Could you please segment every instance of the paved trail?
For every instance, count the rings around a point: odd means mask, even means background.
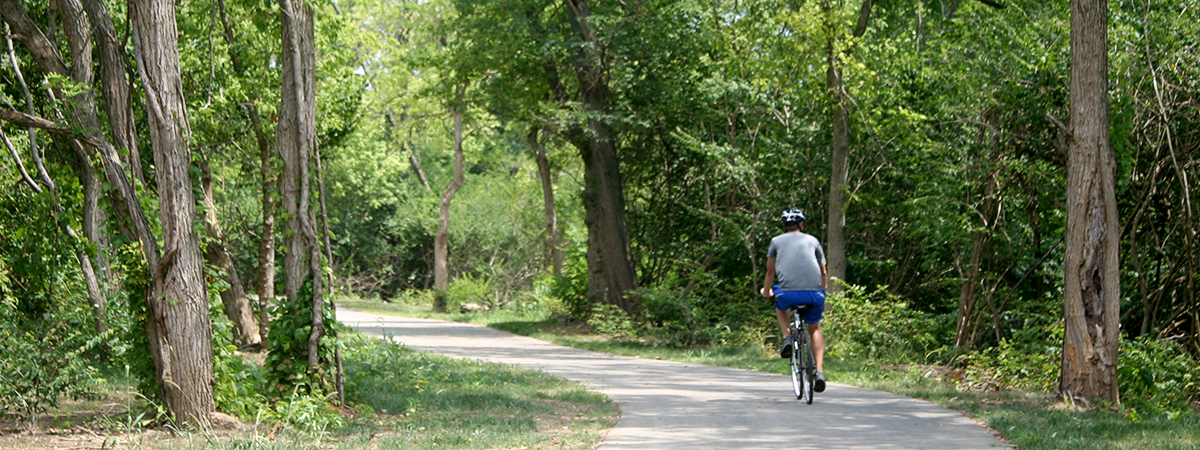
[[[621,418],[604,440],[603,449],[937,449],[953,450],[1010,448],[988,430],[959,413],[931,403],[897,395],[833,383],[809,405],[795,399],[788,376],[737,369],[633,358],[573,349],[480,326],[441,321],[375,315],[338,308],[338,320],[365,333],[389,336],[415,350],[530,367],[585,384],[611,397],[620,408]]]

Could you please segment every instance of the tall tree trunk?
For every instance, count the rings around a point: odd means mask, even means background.
[[[845,90],[841,66],[841,56],[837,47],[838,26],[834,22],[836,15],[829,0],[822,0],[821,9],[824,14],[827,37],[826,46],[827,71],[826,75],[827,87],[830,103],[832,128],[831,141],[831,163],[830,186],[827,214],[827,234],[826,239],[828,276],[842,281],[846,279],[846,211],[848,190],[850,142],[848,116]],[[857,21],[852,34],[854,38],[860,38],[865,34],[873,7],[873,0],[863,0]],[[829,287],[830,293],[842,291],[839,283],[830,283]]]
[[[613,128],[601,118],[609,113],[609,91],[598,41],[590,22],[590,7],[587,0],[563,0],[578,44],[574,45],[573,65],[580,87],[580,102],[587,113],[587,131],[576,130],[571,142],[579,149],[585,165],[585,187],[582,200],[586,210],[585,223],[588,228],[588,297],[591,304],[609,303],[620,307],[627,312],[634,313],[638,310],[638,300],[625,295],[638,287],[628,233],[622,177]]]
[[[214,409],[213,390],[213,356],[211,326],[203,270],[203,261],[194,227],[196,201],[189,172],[191,156],[187,143],[189,129],[180,72],[174,2],[163,0],[130,0],[130,15],[139,71],[146,96],[152,146],[154,153],[165,252],[161,264],[155,269],[163,282],[156,301],[162,316],[163,337],[167,346],[162,351],[170,358],[162,377],[168,406],[175,418],[184,423],[203,424]]]
[[[1115,191],[1115,159],[1109,137],[1107,78],[1107,0],[1071,0],[1071,45],[1070,130],[1067,189],[1067,223],[1064,271],[1065,322],[1063,355],[1059,394],[1065,399],[1087,405],[1099,401],[1119,403],[1117,364],[1119,340],[1119,229]]]
[[[463,135],[463,116],[465,85],[459,85],[456,89],[456,104],[450,109],[454,123],[454,164],[452,180],[447,186],[441,199],[439,211],[438,229],[435,236],[434,247],[434,288],[439,291],[435,298],[434,309],[438,311],[446,311],[444,290],[448,288],[449,281],[448,258],[449,217],[451,202],[456,193],[463,183],[463,152],[462,147]]]
[[[300,290],[305,281],[311,281],[311,330],[308,337],[307,360],[311,375],[318,376],[322,373],[319,346],[320,339],[324,334],[324,295],[322,283],[320,248],[317,244],[315,219],[310,200],[311,189],[309,169],[309,159],[316,146],[315,101],[315,47],[312,9],[300,0],[280,0],[282,23],[282,89],[276,138],[284,169],[280,182],[282,201],[288,215],[288,232],[283,240],[287,251],[284,257],[285,286],[290,304],[299,304]]]
[[[980,218],[979,228],[975,232],[971,259],[965,271],[966,278],[961,286],[955,340],[955,346],[960,352],[967,350],[973,345],[975,324],[975,307],[983,273],[991,256],[992,233],[997,219],[998,203],[996,191],[998,187],[998,175],[995,165],[1000,155],[998,143],[998,132],[989,122],[986,112],[984,119],[989,125],[981,126],[980,137],[976,142],[977,146],[983,145],[983,135],[991,135],[986,144],[991,148],[991,153],[983,167],[977,168],[983,179],[979,181],[981,194],[978,214]]]
[[[119,199],[112,204],[119,215],[128,218],[129,232],[138,242],[146,260],[152,288],[146,292],[147,319],[146,324],[150,352],[155,362],[157,375],[168,409],[177,420],[184,422],[202,422],[212,405],[211,380],[211,329],[207,324],[207,304],[205,300],[202,314],[192,315],[182,309],[193,303],[187,300],[203,296],[203,280],[199,278],[198,249],[193,238],[190,242],[172,231],[166,255],[160,255],[157,241],[115,148],[99,133],[100,123],[93,101],[72,101],[69,120],[76,128],[63,128],[51,121],[34,116],[5,111],[2,118],[22,126],[34,126],[64,137],[77,140],[85,145],[91,158],[100,160],[107,182],[114,187]],[[72,76],[51,42],[32,21],[18,0],[0,0],[0,15],[15,31],[14,36],[23,43],[44,72]],[[171,29],[162,36],[170,41],[154,40],[159,45],[166,45],[173,53],[176,47],[173,8],[169,6],[155,10],[150,18],[144,18],[145,4],[131,3],[131,16],[140,17],[134,23],[135,38],[158,23]],[[179,174],[172,166],[160,165],[159,188],[176,193],[179,183],[171,183]],[[199,328],[180,323],[182,318],[201,317],[206,323]],[[170,212],[173,205],[181,205],[173,198],[160,198],[160,208]],[[202,360],[207,348],[208,364],[181,357],[195,354]],[[189,331],[202,335],[177,340],[179,334]],[[190,180],[180,195],[191,197]],[[179,223],[163,221],[163,229],[167,230]],[[154,110],[161,113],[158,103],[150,103]],[[184,344],[176,347],[171,346],[172,339]],[[178,81],[178,61],[176,53],[175,74]],[[174,111],[184,111],[180,102]],[[155,71],[168,70],[157,65]],[[186,161],[182,173],[186,180]],[[169,23],[162,20],[170,14]],[[183,208],[193,204],[184,201]],[[51,91],[60,97],[61,92]]]
[[[102,85],[102,97],[116,148],[128,150],[125,160],[133,178],[144,185],[145,182],[141,166],[141,159],[137,144],[137,131],[133,114],[131,89],[129,81],[126,77],[128,72],[128,63],[123,46],[119,41],[110,14],[102,0],[83,0],[83,6],[90,19],[92,35],[96,42]]]
[[[274,169],[271,159],[272,153],[269,141],[266,136],[256,104],[257,96],[248,94],[245,104],[259,151],[260,159],[259,169],[262,184],[261,207],[263,220],[260,232],[256,289],[259,297],[258,301],[259,313],[258,320],[259,340],[261,347],[266,348],[268,343],[270,315],[270,308],[275,296],[274,272],[275,266],[274,216],[276,188]],[[244,78],[246,70],[237,51],[237,41],[227,14],[225,1],[217,0],[224,38],[229,49],[230,60],[236,74]]]
[[[204,195],[205,215],[205,233],[208,240],[204,253],[204,259],[211,266],[221,269],[225,275],[225,281],[230,286],[219,293],[222,300],[223,310],[234,326],[234,342],[241,348],[258,349],[262,344],[261,338],[251,305],[245,294],[239,275],[227,250],[226,236],[219,223],[212,185],[212,177],[206,162],[202,159],[197,164],[201,174],[201,187]]]
[[[561,274],[563,260],[561,251],[559,247],[559,234],[550,165],[545,148],[539,139],[540,128],[534,127],[527,138],[539,169],[539,176],[543,193],[546,230],[544,258],[546,264],[551,266],[553,275]]]
[[[259,114],[254,102],[249,102],[247,106],[260,154],[260,175],[262,182],[261,207],[263,219],[260,235],[258,250],[257,291],[259,298],[259,328],[262,345],[265,349],[268,344],[270,317],[270,308],[275,299],[275,220],[274,211],[276,207],[277,184],[272,161],[272,150],[263,130]]]
[[[830,96],[832,115],[832,144],[831,159],[832,165],[827,215],[827,236],[826,241],[828,257],[828,276],[833,279],[844,281],[846,276],[845,208],[848,189],[848,158],[850,150],[848,127],[848,114],[842,92],[844,87],[832,37],[827,43],[827,84]],[[839,283],[829,283],[830,292],[839,292],[842,288]]]

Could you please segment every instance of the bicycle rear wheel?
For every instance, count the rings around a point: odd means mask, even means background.
[[[812,404],[815,384],[815,359],[813,355],[807,335],[802,344],[794,350],[794,355],[799,354],[798,358],[801,362],[800,367],[801,377],[801,385],[799,389],[798,399],[802,399],[808,404]]]
[[[800,338],[793,328],[793,350],[790,358],[791,376],[794,392],[798,400],[803,398],[804,385],[803,374],[804,372],[801,351],[798,347]]]

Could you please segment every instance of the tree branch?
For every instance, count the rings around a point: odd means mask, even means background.
[[[18,126],[36,128],[65,138],[77,140],[86,145],[95,149],[100,148],[101,144],[95,141],[84,133],[64,127],[56,123],[44,118],[23,113],[5,108],[0,108],[0,119],[14,124]]]

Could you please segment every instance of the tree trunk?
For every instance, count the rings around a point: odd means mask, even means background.
[[[598,117],[609,115],[609,93],[598,41],[590,23],[590,7],[586,0],[563,0],[578,44],[574,46],[573,65],[580,87],[580,102],[587,113],[587,131],[577,130],[571,142],[579,149],[585,165],[585,187],[583,195],[585,210],[585,223],[588,228],[588,297],[591,304],[609,303],[620,307],[628,313],[635,313],[638,309],[638,301],[625,295],[638,287],[627,228],[623,183],[615,141],[615,133],[610,125]]]
[[[245,104],[260,155],[260,175],[262,182],[262,190],[261,207],[263,219],[258,249],[258,265],[256,287],[259,308],[258,325],[260,347],[266,348],[268,342],[270,315],[269,310],[275,296],[274,273],[275,268],[274,215],[276,187],[271,159],[271,150],[269,141],[265,135],[257,108],[257,95],[247,95]],[[228,47],[230,60],[236,74],[240,77],[246,76],[246,70],[237,50],[237,41],[228,18],[225,1],[218,0],[217,4],[222,26],[222,33]]]
[[[847,205],[850,143],[848,117],[845,88],[841,68],[841,56],[838,52],[836,44],[838,32],[833,7],[828,0],[822,0],[821,9],[825,16],[826,24],[827,90],[830,97],[830,104],[832,128],[831,141],[831,167],[826,236],[828,275],[830,279],[846,280],[846,219],[845,212]],[[864,0],[861,6],[858,19],[853,30],[853,38],[859,38],[865,34],[873,7],[873,0]],[[837,283],[829,283],[828,289],[831,293],[840,292],[843,288]]]
[[[81,145],[73,142],[80,163],[75,169],[83,189],[83,200],[81,222],[84,239],[92,244],[97,250],[94,255],[89,255],[85,248],[79,248],[77,256],[81,264],[88,296],[96,322],[97,333],[107,331],[106,296],[98,282],[101,277],[107,281],[111,279],[108,269],[109,265],[105,253],[108,247],[108,241],[103,229],[105,218],[99,203],[102,188],[101,182]],[[69,234],[74,236],[74,232],[68,227]]]
[[[991,135],[987,142],[992,151],[984,167],[976,168],[982,174],[980,206],[978,212],[980,219],[979,228],[975,232],[971,259],[966,271],[966,279],[960,289],[960,294],[955,341],[955,347],[961,352],[971,348],[974,340],[974,329],[975,307],[983,273],[991,256],[992,233],[997,219],[998,203],[996,191],[998,187],[998,175],[995,165],[1000,155],[998,143],[998,131],[990,125],[980,127],[980,137],[977,141],[977,146],[983,144],[982,136],[986,133]]]
[[[118,214],[128,218],[129,232],[138,242],[146,260],[152,288],[146,291],[148,345],[155,362],[158,380],[164,391],[164,399],[171,414],[178,420],[186,423],[206,420],[212,404],[211,381],[211,329],[207,323],[207,304],[205,300],[202,314],[180,314],[182,308],[194,304],[190,300],[204,295],[203,281],[199,276],[199,251],[194,241],[171,231],[167,255],[160,255],[157,241],[115,148],[99,133],[100,123],[93,101],[71,101],[70,120],[77,128],[62,128],[50,121],[33,116],[23,117],[18,114],[5,114],[4,120],[24,126],[36,126],[58,135],[78,140],[88,146],[90,158],[98,159],[103,167],[107,182],[114,187],[120,199],[112,203]],[[17,0],[0,0],[0,15],[15,31],[14,36],[24,44],[44,72],[71,76],[52,43],[33,22]],[[171,30],[148,38],[174,52],[176,48],[173,8],[169,6],[150,12],[140,12],[147,7],[139,3],[131,3],[130,13],[140,19],[133,20],[135,37],[155,30],[153,24],[160,23]],[[180,174],[172,166],[162,165],[159,170],[159,188],[173,194],[192,196],[190,180],[180,194],[176,181]],[[194,204],[169,197],[159,198],[162,211],[174,211],[172,205],[182,209]],[[180,324],[182,318],[202,317],[206,324],[198,328]],[[204,358],[205,351],[199,347],[207,349],[208,364],[181,357],[196,354],[199,360]],[[178,340],[178,334],[190,331],[200,335]],[[163,221],[163,230],[171,230],[180,223]],[[178,61],[176,53],[174,77],[178,81]],[[184,111],[180,101],[173,111]],[[157,103],[147,103],[160,113]],[[168,70],[162,66],[154,66],[155,71]],[[181,346],[173,347],[170,342],[182,342]],[[186,165],[185,161],[182,173],[186,181]],[[190,228],[190,215],[184,228]],[[151,90],[159,86],[146,84]],[[139,58],[143,57],[139,43]],[[62,92],[51,91],[60,97]],[[162,21],[169,15],[169,22]]]
[[[831,37],[827,44],[827,84],[830,96],[832,115],[832,141],[830,186],[827,219],[827,261],[829,279],[846,280],[845,216],[846,196],[848,190],[848,157],[850,150],[848,127],[848,114],[843,97],[843,85],[837,56],[834,49],[834,41]],[[839,283],[833,282],[828,287],[831,293],[841,292],[842,288]]]
[[[137,144],[137,132],[132,109],[132,96],[129,83],[127,79],[128,65],[123,46],[119,41],[110,14],[102,0],[83,0],[83,5],[90,19],[92,36],[96,40],[102,86],[102,95],[116,149],[128,149],[128,154],[124,158],[133,178],[144,185],[145,181],[142,171],[140,155]]]
[[[239,275],[227,250],[226,236],[219,223],[213,190],[211,173],[205,161],[201,160],[197,165],[201,174],[201,187],[204,195],[205,215],[205,233],[208,240],[204,253],[204,259],[210,266],[221,269],[225,275],[225,281],[230,286],[219,293],[222,300],[223,310],[234,326],[234,342],[241,348],[258,349],[262,342],[250,302],[246,296]]]
[[[559,234],[550,165],[546,151],[538,136],[540,130],[534,126],[527,138],[539,169],[539,177],[542,187],[544,203],[544,210],[546,225],[545,249],[544,254],[545,264],[551,266],[554,275],[561,274],[563,260],[561,251],[559,247]]]
[[[311,281],[312,313],[307,352],[307,361],[312,377],[321,374],[319,347],[320,338],[324,335],[324,299],[322,283],[320,248],[317,244],[315,220],[310,200],[309,157],[316,147],[315,100],[315,48],[312,10],[300,0],[280,0],[282,23],[282,89],[276,138],[284,169],[280,182],[282,201],[288,215],[288,231],[283,241],[287,250],[284,257],[285,286],[290,304],[299,304],[300,291],[305,281]]]
[[[1063,357],[1059,393],[1064,399],[1088,405],[1101,401],[1119,403],[1117,360],[1119,341],[1119,229],[1115,191],[1115,159],[1109,137],[1107,78],[1107,0],[1071,0],[1071,72],[1070,97],[1071,138],[1069,142],[1067,193],[1067,224],[1064,269],[1065,324]]]
[[[193,225],[195,218],[195,199],[189,174],[191,155],[187,142],[189,130],[180,72],[174,2],[159,0],[132,0],[129,7],[139,71],[145,92],[159,195],[161,223],[165,248],[163,259],[154,275],[163,282],[156,298],[163,326],[162,333],[167,346],[161,351],[170,361],[160,367],[168,408],[179,422],[203,425],[214,408],[213,391],[213,357],[211,327],[201,251]]]
[[[462,145],[464,96],[465,86],[459,85],[456,90],[456,105],[450,109],[454,122],[454,164],[452,180],[446,188],[440,202],[438,226],[434,244],[434,288],[440,292],[435,297],[434,308],[437,312],[446,310],[444,290],[448,288],[449,279],[448,262],[448,230],[451,201],[463,182],[463,154]]]
[[[261,207],[263,219],[258,249],[257,291],[259,298],[259,329],[262,346],[266,348],[268,344],[270,317],[270,308],[275,298],[275,241],[274,237],[275,221],[274,212],[276,205],[277,188],[273,165],[271,160],[272,152],[262,127],[261,120],[254,102],[249,102],[247,106],[260,154],[260,174],[262,181]]]

